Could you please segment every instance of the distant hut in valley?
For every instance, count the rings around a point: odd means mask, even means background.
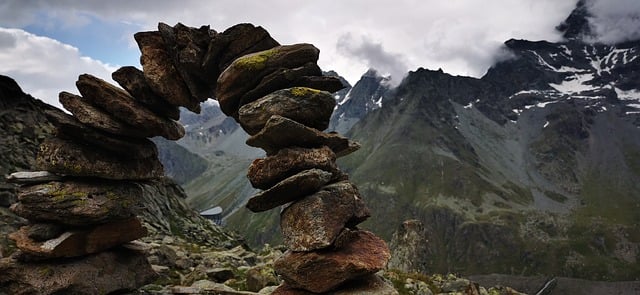
[[[217,206],[201,212],[200,211],[200,215],[210,220],[217,225],[222,225],[222,214],[223,210],[221,206]]]

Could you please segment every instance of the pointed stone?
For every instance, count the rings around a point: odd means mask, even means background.
[[[278,115],[273,115],[267,122],[261,131],[247,139],[246,144],[250,146],[261,148],[269,155],[275,154],[278,150],[289,147],[295,146],[307,148],[317,148],[323,146],[328,146],[336,155],[336,157],[341,157],[349,154],[359,149],[360,145],[356,142],[350,140],[336,133],[325,133],[313,128],[311,128],[292,120]]]
[[[243,129],[251,135],[258,133],[265,125],[272,115],[279,115],[291,119],[309,127],[317,129],[321,131],[326,129],[329,125],[329,121],[335,105],[335,100],[330,93],[309,88],[297,87],[279,90],[241,107],[238,112],[239,116],[239,122]]]
[[[390,256],[390,252],[386,244],[382,239],[367,231],[346,231],[337,238],[336,249],[307,252],[298,252],[288,251],[274,262],[274,268],[291,288],[303,289],[316,293],[327,292],[339,288],[343,283],[375,273],[385,267]]]
[[[143,131],[150,136],[161,136],[171,140],[176,140],[184,136],[184,129],[178,122],[157,115],[136,101],[125,91],[103,80],[88,74],[80,75],[76,85],[82,96],[90,103],[106,111],[114,117],[127,124]]]
[[[102,223],[112,220],[123,219],[135,216],[142,206],[141,202],[143,191],[139,186],[133,183],[124,181],[88,180],[75,180],[69,179],[63,182],[52,182],[19,188],[18,202],[12,206],[12,211],[22,217],[32,220],[44,222],[52,222],[65,225],[76,226],[81,226]]]
[[[192,97],[189,89],[173,64],[172,59],[165,46],[164,40],[159,32],[154,31],[148,32],[139,32],[133,35],[142,54],[140,61],[143,68],[144,75],[147,81],[153,90],[171,104],[177,106],[183,106],[195,113],[200,113],[200,107],[198,99]]]
[[[123,249],[116,249],[75,259],[57,259],[45,261],[20,263],[12,258],[0,259],[0,284],[7,294],[121,294],[141,287],[154,281],[159,276],[153,271],[144,254],[134,251]]]
[[[370,212],[362,200],[356,186],[348,181],[342,181],[324,187],[316,193],[293,203],[282,211],[280,223],[285,246],[292,251],[310,251],[329,247],[346,226],[353,227],[370,217]]]
[[[207,26],[202,26],[199,28],[192,28],[179,23],[172,27],[164,23],[158,23],[158,29],[165,43],[165,45],[173,59],[173,63],[188,88],[189,88],[191,95],[201,102],[213,97],[214,95],[216,77],[207,76],[202,66],[205,55],[208,49],[209,44],[216,33]]]
[[[234,25],[223,32],[214,36],[210,43],[203,62],[204,73],[216,81],[220,74],[238,57],[253,53],[270,49],[280,45],[277,41],[273,39],[265,29],[259,26],[257,27],[251,24],[246,23]]]
[[[309,169],[301,172],[285,179],[269,189],[265,191],[261,192],[249,199],[246,207],[253,212],[259,212],[269,210],[296,200],[306,196],[315,192],[332,179],[332,173],[317,169]]]
[[[164,173],[162,165],[156,157],[152,157],[141,159],[128,159],[108,152],[99,148],[80,144],[67,140],[52,137],[47,139],[41,144],[36,161],[36,169],[49,171],[55,173],[64,175],[98,177],[109,179],[137,179],[137,180],[163,177]]]
[[[128,219],[97,225],[91,228],[81,228],[66,231],[56,238],[39,242],[28,238],[29,226],[22,227],[19,231],[10,234],[9,237],[15,241],[17,247],[25,253],[33,256],[50,258],[63,257],[75,257],[100,252],[110,248],[145,236],[147,233],[140,220],[134,217]]]
[[[251,183],[255,188],[268,189],[283,180],[302,171],[315,168],[323,170],[331,173],[335,176],[341,174],[335,163],[335,154],[327,147],[322,147],[317,149],[289,148],[280,150],[277,154],[263,158],[254,160],[250,166],[247,174]]]
[[[179,120],[180,116],[180,112],[179,107],[170,104],[163,98],[154,92],[146,80],[142,71],[132,66],[124,66],[112,73],[112,79],[118,83],[123,88],[137,101],[143,104],[153,112],[161,116],[175,120]]]
[[[103,132],[97,129],[93,128],[81,123],[74,117],[61,112],[57,112],[45,111],[45,115],[57,128],[56,136],[60,138],[67,139],[78,142],[82,142],[97,146],[126,158],[132,158],[137,159],[154,157],[158,157],[158,152],[154,143],[146,138],[129,138]]]
[[[296,45],[280,46],[267,50],[242,56],[238,58],[221,73],[217,81],[216,96],[220,104],[221,110],[227,115],[237,118],[237,114],[241,101],[242,96],[252,89],[254,89],[264,77],[281,68],[294,68],[302,66],[310,62],[316,63],[318,59],[319,50],[311,44],[294,44]]]

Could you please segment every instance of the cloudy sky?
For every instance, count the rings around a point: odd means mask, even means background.
[[[399,81],[406,72],[420,67],[443,70],[452,74],[480,77],[501,55],[500,44],[511,38],[558,41],[562,38],[554,29],[572,10],[578,0],[385,0],[325,0],[321,1],[283,0],[162,0],[148,1],[126,0],[3,0],[0,5],[0,74],[12,76],[29,93],[57,106],[57,93],[62,90],[76,92],[74,83],[80,73],[90,73],[108,80],[112,71],[123,65],[139,65],[139,53],[132,36],[135,32],[156,29],[158,21],[173,25],[178,22],[191,26],[210,25],[213,30],[221,31],[237,23],[248,22],[265,27],[280,44],[307,42],[316,45],[321,51],[319,65],[326,70],[336,70],[353,84],[369,68],[375,68]],[[611,42],[640,37],[640,0],[590,0],[594,16],[593,25],[600,41]]]

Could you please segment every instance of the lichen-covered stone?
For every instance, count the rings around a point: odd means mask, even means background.
[[[239,116],[239,123],[247,133],[253,135],[259,132],[273,115],[279,115],[296,121],[306,126],[320,130],[325,130],[329,125],[329,121],[335,105],[335,100],[330,93],[309,88],[299,87],[295,87],[276,91],[257,100],[241,107],[238,112]]]
[[[292,251],[310,251],[329,247],[346,226],[352,227],[367,219],[371,214],[362,200],[356,186],[348,181],[343,181],[325,186],[319,191],[293,203],[282,211],[280,223],[285,246]]]
[[[180,117],[180,111],[178,106],[172,105],[163,98],[155,93],[148,83],[142,71],[132,66],[124,66],[112,73],[112,79],[118,83],[123,88],[137,101],[143,104],[152,111],[157,114],[177,121]]]
[[[317,148],[323,146],[327,146],[339,157],[347,155],[359,149],[360,145],[356,142],[350,140],[336,133],[325,133],[313,128],[311,128],[292,120],[278,115],[273,115],[267,122],[261,131],[247,139],[246,143],[250,146],[261,148],[269,155],[273,155],[278,151],[284,148],[295,146],[307,148]]]
[[[246,207],[253,212],[259,212],[269,210],[296,200],[315,192],[332,179],[332,173],[317,169],[309,169],[301,172],[285,179],[269,189],[259,193],[249,199]]]
[[[18,215],[33,221],[50,222],[74,226],[79,226],[102,223],[112,220],[128,218],[135,215],[141,208],[142,189],[137,185],[131,182],[82,179],[73,180],[69,179],[63,182],[58,181],[35,185],[21,187],[18,196],[18,202],[12,206],[12,210]]]
[[[288,251],[280,258],[274,262],[274,268],[290,287],[302,289],[317,293],[327,292],[335,289],[346,282],[372,274],[384,268],[391,254],[385,242],[380,238],[369,232],[360,231],[347,231],[338,238],[336,248],[306,252],[298,252]]]
[[[160,33],[156,31],[140,32],[133,35],[142,54],[140,61],[143,68],[144,75],[147,81],[153,90],[171,104],[177,106],[183,106],[196,113],[200,113],[200,107],[199,100],[191,95],[189,89],[173,64],[171,56]]]
[[[315,168],[330,172],[335,176],[341,175],[335,163],[335,155],[328,146],[315,149],[295,148],[288,148],[280,150],[277,154],[263,158],[254,160],[250,166],[247,175],[251,183],[255,188],[268,189],[275,185],[279,182],[302,171]]]
[[[136,102],[127,92],[103,80],[88,74],[80,75],[76,85],[83,97],[90,103],[104,110],[114,117],[136,129],[143,130],[149,137],[156,136],[161,136],[171,140],[176,140],[184,136],[184,128],[177,122],[167,118],[159,116],[154,113],[141,104]]]
[[[271,49],[242,56],[238,58],[221,73],[217,81],[216,96],[220,104],[221,110],[227,115],[237,118],[237,114],[241,101],[242,96],[256,87],[263,78],[276,70],[284,68],[294,68],[302,66],[310,62],[316,63],[318,59],[319,50],[310,44],[294,44],[296,45],[279,46]]]
[[[122,157],[99,148],[80,144],[66,140],[53,137],[44,141],[40,146],[36,161],[36,169],[50,171],[54,173],[67,175],[97,177],[109,179],[147,179],[163,177],[164,173],[163,167],[157,157],[151,157],[140,159],[131,159]]]

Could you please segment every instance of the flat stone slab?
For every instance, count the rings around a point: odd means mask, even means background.
[[[179,120],[180,116],[180,111],[178,106],[171,105],[163,98],[156,94],[146,80],[142,71],[132,66],[124,66],[112,73],[112,79],[115,81],[124,89],[137,101],[143,104],[152,111],[157,114],[174,120]]]
[[[301,172],[285,179],[266,191],[261,192],[250,198],[246,207],[253,212],[260,212],[272,209],[299,199],[315,192],[332,179],[332,173],[317,169],[309,169]]]
[[[251,135],[258,133],[266,124],[267,121],[274,115],[278,115],[289,118],[306,126],[317,129],[321,131],[328,128],[330,118],[336,103],[334,98],[329,92],[303,87],[294,87],[276,91],[265,96],[255,101],[242,106],[238,112],[238,120],[243,129]]]
[[[47,182],[52,181],[56,181],[62,179],[63,176],[52,173],[48,171],[21,171],[19,172],[15,172],[6,177],[7,182],[21,184],[34,184]]]
[[[261,148],[269,155],[273,155],[278,151],[284,148],[295,146],[307,148],[317,148],[323,146],[327,146],[335,153],[337,158],[347,155],[359,149],[360,145],[356,142],[350,140],[336,133],[325,133],[313,128],[308,127],[291,119],[278,115],[272,115],[269,119],[261,131],[252,136],[247,139],[246,144],[250,146]]]
[[[64,257],[75,257],[100,252],[110,248],[145,236],[147,232],[140,221],[136,217],[127,219],[98,225],[92,228],[78,229],[66,231],[56,238],[44,241],[35,241],[29,237],[29,226],[22,227],[19,231],[9,234],[9,238],[13,239],[20,250],[27,254],[39,257],[53,258]]]
[[[399,295],[398,291],[394,289],[394,287],[384,281],[383,279],[376,275],[369,275],[346,283],[338,287],[340,288],[329,293],[333,295]],[[318,293],[314,293],[299,289],[292,288],[285,283],[284,283],[271,293],[271,295],[313,295]]]

